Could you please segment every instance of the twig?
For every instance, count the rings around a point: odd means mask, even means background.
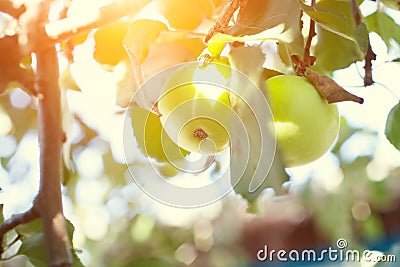
[[[20,225],[23,224],[27,223],[36,219],[39,218],[39,214],[37,209],[35,205],[33,205],[30,209],[22,213],[13,215],[7,220],[0,224],[0,240],[2,243],[4,237],[6,233]],[[0,255],[1,255],[3,251],[3,247],[1,244],[0,249]]]
[[[325,76],[313,71],[310,67],[313,66],[316,60],[316,57],[311,55],[310,50],[312,42],[313,37],[316,36],[315,22],[310,16],[310,23],[309,34],[305,46],[304,50],[303,59],[301,59],[299,55],[292,55],[291,58],[297,75],[306,77],[308,81],[312,83],[320,95],[330,103],[334,103],[346,101],[353,101],[361,104],[365,101],[363,99],[357,96],[350,93],[337,84],[336,82],[329,77]],[[316,4],[316,0],[312,0],[311,3],[312,8],[315,9]]]
[[[370,42],[370,40],[368,40],[367,53],[366,51],[365,59],[365,63],[364,67],[365,71],[364,80],[364,86],[368,86],[373,84],[374,83],[373,79],[372,70],[372,61],[376,59],[376,55],[373,51]],[[351,3],[352,13],[355,20],[355,22],[357,26],[361,24],[362,23],[361,16],[359,12],[358,7],[356,0],[351,0],[350,3]]]
[[[229,0],[225,5],[222,11],[215,24],[209,31],[205,38],[205,42],[208,42],[211,38],[213,36],[217,33],[224,33],[228,29],[229,23],[234,14],[234,13],[239,7],[244,6],[247,2],[247,0]]]
[[[373,51],[370,43],[368,43],[367,52],[365,58],[365,65],[364,67],[365,71],[364,82],[364,86],[369,86],[373,84],[374,83],[373,79],[372,68],[372,60],[376,60],[376,55]]]
[[[304,76],[306,72],[307,68],[313,66],[316,60],[315,56],[312,56],[310,52],[313,37],[316,36],[315,23],[315,22],[311,17],[310,19],[310,24],[308,37],[305,46],[304,50],[303,59],[302,59],[297,55],[292,55],[291,59],[294,65],[294,67],[298,76]],[[316,0],[312,0],[311,5],[314,8],[316,4]],[[301,28],[302,24],[300,24]]]
[[[88,31],[94,28],[100,27],[139,10],[152,0],[137,0],[133,1],[129,0],[117,0],[112,3],[99,9],[97,16],[92,16],[86,17],[84,16],[70,17],[50,22],[44,27],[48,36],[53,42],[59,42]]]
[[[352,13],[355,20],[357,26],[361,24],[362,23],[360,14],[358,10],[358,6],[356,0],[352,0],[350,1],[351,3]]]
[[[314,20],[310,18],[310,25],[309,34],[306,43],[304,51],[304,55],[303,59],[309,66],[313,65],[314,62],[311,63],[310,60],[311,57],[310,50],[313,37],[316,36],[315,23],[315,21]],[[312,0],[311,6],[314,7],[315,7],[316,1],[314,0]]]

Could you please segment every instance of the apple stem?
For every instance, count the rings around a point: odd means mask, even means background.
[[[200,129],[196,129],[193,134],[195,138],[197,138],[201,140],[203,140],[207,138],[208,136],[209,135],[205,132],[204,131],[203,129],[199,128]]]

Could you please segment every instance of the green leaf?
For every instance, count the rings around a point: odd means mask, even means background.
[[[75,250],[70,251],[72,252],[73,262],[73,266],[71,267],[84,267],[84,266],[77,254],[77,251]]]
[[[12,105],[8,96],[4,95],[0,97],[0,114],[5,110],[7,115],[10,117],[13,125],[12,134],[16,139],[17,143],[22,139],[29,130],[37,128],[37,111],[32,105],[28,105],[26,108],[22,109],[17,108]],[[7,127],[3,124],[0,132]]]
[[[301,13],[300,4],[295,0],[270,0],[268,1],[260,0],[249,1],[239,12],[235,24],[228,29],[227,34],[215,34],[208,43],[208,49],[212,56],[219,56],[226,43],[235,41],[242,42],[268,40],[277,40],[285,45],[285,49],[290,55],[297,54],[302,54],[304,49],[304,43],[299,24]],[[286,65],[291,66],[291,62],[286,64]]]
[[[318,2],[315,9],[302,3],[302,8],[309,16],[317,22],[317,31],[318,41],[314,49],[317,60],[314,68],[319,72],[326,72],[330,73],[338,69],[342,69],[347,67],[356,61],[363,60],[368,46],[369,39],[367,27],[364,23],[356,26],[352,13],[352,9],[349,1],[337,0],[323,0]]]
[[[273,119],[267,114],[263,114],[263,120],[259,121],[255,114],[260,111],[260,106],[268,104],[258,102],[260,97],[266,100],[263,95],[259,96],[259,90],[252,90],[244,79],[237,79],[236,83],[238,88],[234,91],[241,97],[246,97],[246,100],[238,99],[233,99],[232,106],[236,113],[241,118],[241,122],[233,121],[231,127],[232,132],[240,132],[240,127],[244,127],[246,132],[252,134],[250,139],[244,138],[239,134],[231,136],[231,159],[230,163],[231,183],[235,186],[233,190],[250,201],[254,201],[265,188],[273,188],[278,194],[282,194],[282,184],[289,179],[285,171],[285,167],[278,151],[277,150],[274,159],[269,159],[269,150],[265,144],[274,144],[274,138],[266,126]],[[229,59],[232,67],[246,75],[255,84],[260,88],[264,89],[264,70],[262,67],[265,57],[259,48],[255,47],[233,47],[230,52]],[[243,151],[249,151],[248,155]],[[247,105],[252,107],[250,110]],[[269,166],[272,167],[266,171]]]
[[[278,71],[266,68],[263,68],[262,79],[265,80],[269,79],[269,78],[279,75],[280,75],[284,74]]]
[[[208,41],[208,45],[207,49],[213,57],[219,57],[219,56],[227,43],[235,42],[239,42],[244,43],[250,41],[256,41],[267,40],[268,38],[263,37],[259,35],[258,35],[239,37],[223,33],[217,33]]]
[[[368,30],[366,24],[362,23],[361,22],[353,31],[353,32],[356,42],[358,45],[358,46],[363,53],[366,53],[369,42],[369,35]]]
[[[357,43],[351,40],[342,37],[330,31],[324,29],[317,25],[318,39],[317,43],[314,48],[314,54],[317,58],[315,66],[313,68],[317,71],[322,73],[327,72],[329,73],[339,69],[342,69],[347,67],[356,61],[364,59],[364,54]]]
[[[28,259],[33,265],[38,267],[43,266],[47,266],[47,262],[46,251],[44,240],[44,234],[42,233],[32,235],[24,240],[23,241],[17,253],[19,255],[25,255]]]
[[[142,65],[145,78],[147,78],[169,67],[182,63],[196,61],[198,57],[206,47],[206,46],[202,38],[198,36],[193,36],[186,32],[165,31],[161,33],[156,41],[152,43],[149,52],[145,61]]]
[[[250,40],[247,38],[243,38],[221,33],[217,33],[208,41],[208,45],[207,49],[213,57],[218,57],[221,53],[227,43],[236,41],[240,42],[244,42]]]
[[[391,143],[394,146],[399,150],[400,150],[400,102],[394,107],[393,107],[389,114],[387,118],[385,132],[387,138]]]
[[[278,39],[279,41],[279,38],[272,36],[261,34],[246,36],[240,37],[229,35],[230,34],[217,33],[208,41],[208,45],[207,49],[211,56],[215,58],[218,58],[223,50],[227,43],[236,42],[243,42],[241,43],[256,41],[263,41],[271,39]],[[283,42],[279,42],[279,44],[283,43],[287,45],[290,45],[295,47],[300,41],[301,43],[301,49],[303,49],[302,43],[302,39],[296,39],[294,42],[290,43]],[[290,49],[293,50],[297,50],[295,49]]]
[[[79,258],[77,254],[77,250],[73,248],[71,248],[71,252],[73,259],[73,266],[71,267],[84,267],[84,266]],[[73,239],[73,236],[75,229],[74,225],[72,224],[70,220],[66,219],[65,220],[66,222],[67,234],[70,241]]]
[[[163,23],[159,21],[144,19],[138,20],[130,24],[128,31],[123,41],[124,45],[128,52],[134,54],[140,64],[144,62],[146,58],[150,48],[151,44],[158,38],[159,34],[163,31],[168,31],[168,27]]]
[[[208,42],[208,46],[207,49],[211,55],[211,56],[216,58],[219,57],[226,44],[232,42],[241,42],[243,43],[251,41],[259,41],[271,39],[276,39],[274,38],[268,38],[264,36],[258,35],[239,37],[227,34],[220,33],[216,33]]]
[[[168,27],[164,23],[157,21],[145,19],[141,19],[129,24],[128,30],[123,40],[123,46],[129,56],[130,66],[125,66],[124,74],[118,83],[117,92],[117,104],[123,107],[127,107],[131,99],[145,79],[145,73],[142,65],[146,60],[152,45],[154,45],[161,32],[168,31]],[[154,73],[148,73],[149,75]]]
[[[68,90],[81,91],[80,87],[77,85],[74,79],[71,75],[69,68],[67,68],[61,73],[60,77],[59,82],[61,89],[66,90]]]
[[[113,186],[120,185],[124,185],[126,182],[124,174],[128,167],[124,164],[118,163],[115,159],[112,154],[111,149],[110,149],[105,153],[104,152],[103,156],[104,173],[109,179]]]
[[[7,135],[11,133],[13,129],[13,124],[9,115],[8,114],[8,113],[2,106],[0,102],[0,115],[2,119],[2,125],[0,129],[0,137],[6,136]]]
[[[36,267],[47,266],[47,260],[45,244],[44,239],[44,233],[39,233],[28,238],[23,241],[19,249],[17,254],[26,256],[32,265]],[[81,261],[77,255],[75,250],[71,251],[73,258],[73,267],[84,267]]]
[[[64,152],[63,154],[64,157],[62,163],[62,183],[64,186],[69,185],[70,182],[77,173],[76,170],[75,163],[69,158],[68,158],[64,155],[68,154]],[[68,149],[66,149],[64,148],[64,151]]]
[[[291,57],[292,53],[290,51],[289,45],[283,42],[277,42],[277,48],[279,57],[283,63],[287,66],[292,66],[292,62]]]
[[[134,93],[137,93],[135,99],[138,105],[150,109],[154,104],[144,100],[138,101],[145,90],[136,91],[143,83],[146,79],[167,68],[182,63],[195,61],[200,54],[205,48],[205,44],[201,37],[191,35],[190,33],[182,31],[169,31],[166,25],[158,21],[148,20],[139,20],[130,24],[128,32],[124,39],[123,44],[129,56],[131,66],[127,70],[125,75],[130,82],[126,82],[122,81],[118,86],[117,104],[124,107],[128,105]]]
[[[32,221],[28,223],[24,224],[21,225],[16,228],[16,232],[20,235],[24,236],[25,237],[30,237],[39,233],[43,233],[42,219],[39,218]],[[66,222],[67,232],[69,239],[72,239],[74,231],[74,227],[72,223],[67,219],[65,220]]]
[[[66,223],[67,233],[69,239],[72,240],[74,231],[75,231],[75,227],[73,225],[70,220],[66,219],[65,218]]]
[[[392,45],[390,41],[392,40],[399,44],[400,44],[400,25],[397,24],[394,19],[385,13],[378,11],[366,17],[366,21],[369,31],[373,31],[380,35],[380,36],[385,43],[389,49]]]
[[[47,260],[45,242],[41,219],[38,219],[33,221],[26,224],[20,226],[16,228],[17,233],[26,237],[22,239],[22,243],[17,253],[19,255],[25,255],[32,264],[37,267],[47,266]],[[72,248],[71,253],[73,257],[73,267],[82,267],[84,266],[77,255],[75,250]],[[73,234],[75,229],[73,225],[70,221],[66,219],[66,225],[68,238],[72,241]]]
[[[356,26],[352,15],[351,8],[349,1],[334,0],[334,1],[327,0],[324,0],[317,2],[316,7],[314,8],[303,3],[303,1],[299,1],[301,5],[302,10],[314,20],[320,26],[326,30],[330,31],[339,35],[347,39],[355,41],[354,33],[353,32]]]
[[[16,232],[24,237],[30,237],[43,232],[42,221],[41,219],[36,219],[28,223],[24,224],[21,225],[16,228]]]

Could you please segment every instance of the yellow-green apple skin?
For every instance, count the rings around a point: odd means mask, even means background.
[[[311,162],[319,158],[328,151],[334,142],[338,134],[339,128],[339,114],[336,104],[330,104],[320,96],[316,89],[306,78],[292,75],[277,75],[265,81],[266,94],[274,119],[275,135],[277,139],[278,148],[282,151],[283,157],[287,167],[293,167],[303,165]]]
[[[143,108],[137,107],[132,107],[130,111],[130,116],[136,139],[141,150],[148,156],[160,162],[176,161],[184,158],[184,156],[188,154],[188,152],[178,147],[167,135],[163,135],[163,129],[159,117],[155,114]]]
[[[175,81],[166,83],[171,86],[159,100],[157,106],[164,129],[171,139],[184,149],[191,152],[206,154],[216,154],[221,152],[229,146],[229,135],[228,131],[230,116],[230,106],[229,95],[227,91],[219,86],[203,82],[187,83],[179,85],[183,75],[190,75],[186,77],[193,77],[195,71],[204,71],[198,68],[190,67],[178,71],[170,78]],[[178,86],[173,86],[171,85],[178,84]]]

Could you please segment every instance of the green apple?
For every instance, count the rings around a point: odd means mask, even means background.
[[[192,81],[196,75],[218,75],[222,77],[221,73],[215,68],[204,68],[194,65],[191,66],[186,66],[174,73],[167,83],[166,92],[159,100],[157,106],[160,115],[160,119],[164,129],[168,135],[177,145],[190,152],[208,154],[215,154],[224,150],[229,144],[229,136],[228,131],[230,116],[230,104],[228,91],[213,83],[209,83],[205,80],[189,83],[184,81],[188,80]]]
[[[319,94],[315,88],[306,78],[292,75],[277,75],[265,81],[267,99],[270,105],[274,118],[275,134],[277,139],[278,147],[282,151],[283,157],[287,167],[293,167],[303,165],[311,162],[319,158],[331,147],[337,136],[339,128],[339,116],[336,104],[330,104],[324,99]]]
[[[143,153],[159,162],[165,162],[181,160],[189,153],[179,147],[165,134],[163,134],[163,129],[159,117],[155,114],[143,108],[137,107],[132,107],[129,114],[136,139],[140,149]]]

